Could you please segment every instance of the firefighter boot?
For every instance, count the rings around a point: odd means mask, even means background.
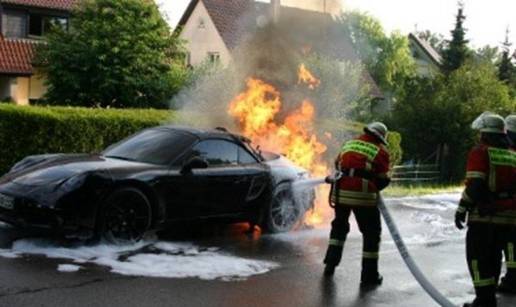
[[[497,291],[501,293],[512,294],[516,294],[516,278],[514,278],[513,273],[511,276],[507,276],[510,274],[507,275],[501,279],[501,282],[497,289]]]
[[[493,304],[493,302],[487,303],[483,303],[479,301],[481,300],[476,299],[472,302],[470,303],[466,303],[462,306],[465,307],[495,307],[497,306],[496,299]]]
[[[370,259],[364,258],[362,261],[361,288],[366,288],[375,287],[381,285],[383,281],[383,277],[378,273],[378,259]]]
[[[330,240],[330,243],[325,257],[324,262],[326,265],[324,272],[324,275],[329,277],[334,275],[334,273],[336,266],[338,266],[341,260],[343,251],[343,242],[345,241],[339,241],[339,244],[335,244],[336,240]]]
[[[476,296],[475,300],[471,303],[467,303],[462,306],[466,307],[497,307],[497,302],[495,292],[495,287],[493,286],[489,286],[487,287],[475,288]]]

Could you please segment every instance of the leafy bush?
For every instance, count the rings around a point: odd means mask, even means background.
[[[468,63],[446,77],[438,75],[435,79],[415,78],[405,84],[405,95],[395,104],[390,121],[390,126],[403,134],[403,147],[407,153],[406,158],[423,161],[434,154],[439,146],[448,148],[442,157],[443,178],[454,180],[459,180],[463,178],[468,149],[473,146],[477,139],[478,132],[471,129],[471,122],[484,111],[491,111],[505,116],[516,110],[516,101],[510,99],[508,87],[497,78],[496,70],[492,65],[483,63]]]
[[[132,110],[116,110],[56,107],[23,107],[6,104],[0,104],[0,174],[5,172],[16,162],[28,155],[51,153],[80,153],[99,152],[106,147],[142,129],[159,125],[166,122],[175,120],[174,112],[138,109]]]
[[[89,107],[96,106],[122,108],[168,108],[170,98],[181,89],[189,74],[182,62],[182,42],[177,35],[173,33],[160,13],[158,6],[154,1],[128,0],[87,0],[80,3],[72,13],[69,32],[55,26],[46,38],[47,43],[38,45],[36,61],[47,77],[48,91],[45,97],[45,102],[50,104]]]

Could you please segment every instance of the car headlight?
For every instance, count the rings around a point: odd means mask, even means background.
[[[87,174],[79,174],[71,177],[65,180],[59,187],[62,191],[63,190],[67,191],[75,189],[83,185],[86,180],[87,176]]]

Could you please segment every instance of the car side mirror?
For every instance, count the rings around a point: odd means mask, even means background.
[[[195,156],[186,161],[181,170],[182,175],[183,174],[189,173],[194,169],[205,169],[209,167],[209,163],[204,159],[198,156]]]

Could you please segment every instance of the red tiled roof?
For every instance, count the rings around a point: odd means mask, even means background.
[[[70,11],[73,7],[79,0],[1,0],[2,3],[7,4],[21,5],[22,6],[33,7],[53,9],[60,10],[65,10]]]
[[[34,53],[34,48],[37,43],[33,41],[20,39],[5,39],[0,36],[0,73],[3,74],[28,75],[32,74],[33,70],[32,65],[32,61]]]

